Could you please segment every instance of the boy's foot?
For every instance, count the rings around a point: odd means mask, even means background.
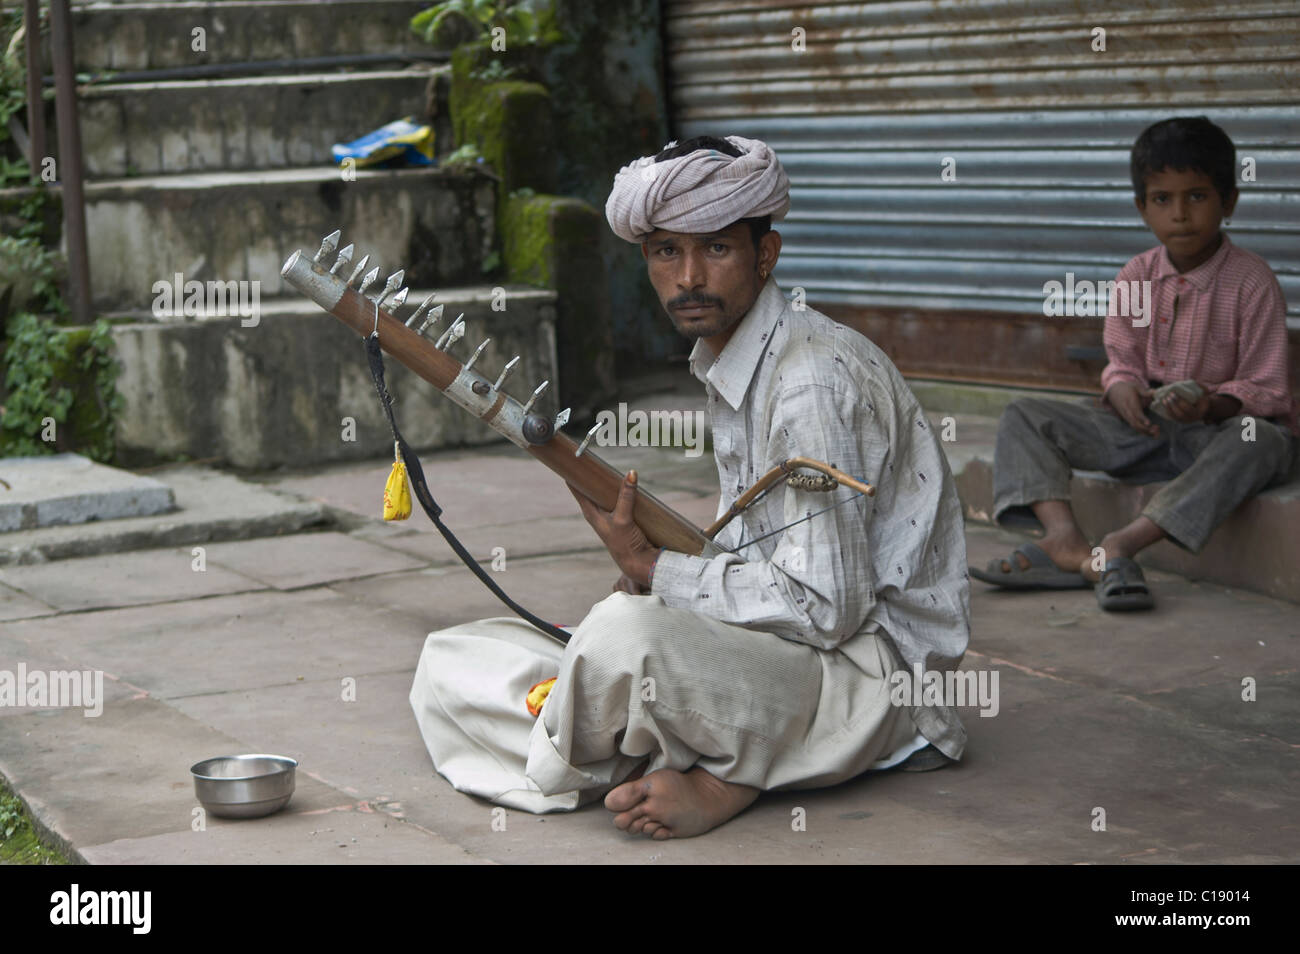
[[[1109,611],[1126,611],[1152,609],[1155,604],[1139,564],[1127,557],[1117,557],[1108,561],[1105,570],[1095,588],[1098,602],[1102,609]]]
[[[605,807],[615,814],[614,825],[630,833],[647,835],[659,840],[699,835],[714,828],[740,813],[758,797],[759,789],[725,782],[698,767],[684,773],[662,768],[642,778],[622,783],[609,792],[605,799]]]
[[[1077,570],[1069,568],[1078,565],[1077,559],[1071,563],[1074,553],[1063,554],[1059,564],[1047,550],[1034,543],[1026,543],[1017,548],[1007,559],[992,559],[984,570],[974,567],[969,568],[970,575],[975,579],[1009,589],[1040,590],[1079,589],[1093,585]]]

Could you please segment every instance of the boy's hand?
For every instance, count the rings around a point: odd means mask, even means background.
[[[1117,382],[1106,392],[1105,399],[1125,422],[1139,432],[1153,437],[1159,434],[1159,427],[1149,420],[1143,411],[1150,403],[1153,392],[1148,388],[1140,388],[1130,382]]]
[[[1170,417],[1181,422],[1192,422],[1205,420],[1210,409],[1212,397],[1208,389],[1202,386],[1205,392],[1200,399],[1195,402],[1190,402],[1172,393],[1164,403],[1164,408]]]

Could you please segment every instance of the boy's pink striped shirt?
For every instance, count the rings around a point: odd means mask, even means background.
[[[1134,257],[1119,273],[1116,282],[1151,281],[1150,326],[1133,327],[1134,316],[1118,314],[1116,294],[1112,293],[1103,334],[1109,362],[1101,376],[1103,391],[1120,381],[1130,381],[1145,388],[1150,380],[1169,383],[1192,378],[1216,392],[1234,396],[1242,402],[1241,414],[1284,419],[1294,433],[1300,434],[1300,426],[1290,388],[1285,302],[1276,278],[1264,259],[1232,244],[1225,233],[1221,248],[1207,262],[1181,275],[1174,267],[1162,245]]]

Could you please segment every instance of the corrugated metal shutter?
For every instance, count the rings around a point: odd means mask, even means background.
[[[1075,278],[1108,281],[1131,256],[1156,244],[1134,209],[1127,164],[1132,141],[1147,124],[1174,115],[1208,115],[1234,138],[1239,158],[1254,159],[1255,181],[1240,182],[1242,197],[1229,229],[1234,241],[1268,259],[1287,294],[1290,327],[1300,329],[1300,9],[1296,3],[1125,0],[1099,3],[928,0],[799,4],[761,0],[664,0],[669,85],[674,135],[739,134],[764,139],[778,151],[792,179],[792,213],[781,228],[786,243],[776,274],[784,287],[804,286],[812,302],[1042,314],[1044,281]],[[945,156],[955,159],[955,181],[941,179]],[[1094,28],[1105,29],[1105,51],[1094,51]],[[793,50],[797,27],[804,31],[805,53]]]

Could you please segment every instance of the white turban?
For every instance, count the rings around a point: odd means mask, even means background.
[[[771,215],[775,220],[784,217],[789,208],[789,180],[778,159],[765,142],[730,135],[726,139],[744,153],[738,158],[710,149],[700,149],[680,157],[656,163],[652,156],[640,158],[619,171],[606,206],[606,216],[613,232],[626,241],[640,243],[655,229],[684,233],[703,234],[720,230],[743,218]]]

